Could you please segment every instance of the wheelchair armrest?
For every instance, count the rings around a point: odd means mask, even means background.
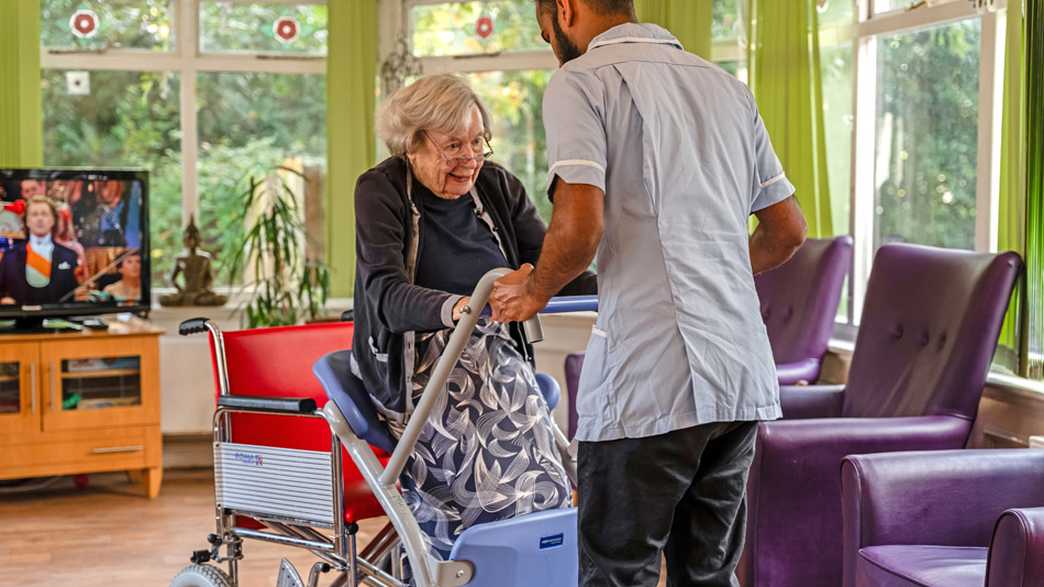
[[[296,415],[304,414],[309,415],[313,414],[317,408],[317,402],[311,398],[283,398],[236,396],[221,396],[218,400],[219,407],[235,410],[245,410],[275,414]]]

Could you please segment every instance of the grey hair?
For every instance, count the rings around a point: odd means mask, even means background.
[[[485,139],[491,139],[491,125],[488,111],[477,95],[463,79],[453,75],[442,74],[423,77],[395,92],[382,107],[378,116],[378,134],[387,146],[391,154],[401,156],[414,149],[421,140],[421,131],[430,130],[451,134],[462,132],[468,124],[472,106],[478,107],[485,130]]]

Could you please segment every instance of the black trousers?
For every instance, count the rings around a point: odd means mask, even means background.
[[[668,586],[739,586],[734,573],[742,552],[746,519],[745,493],[749,468],[753,460],[757,422],[733,422],[701,425],[652,437],[579,443],[578,468],[580,555],[580,584],[586,587],[656,587],[659,577],[661,552],[666,558]]]

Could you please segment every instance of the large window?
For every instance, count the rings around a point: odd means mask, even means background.
[[[228,264],[243,228],[240,201],[246,174],[263,174],[279,166],[290,166],[311,180],[299,186],[303,214],[314,224],[322,221],[320,192],[325,166],[325,101],[326,7],[324,1],[123,0],[108,2],[84,0],[42,0],[43,90],[45,165],[142,166],[150,171],[150,213],[154,283],[165,286],[174,259],[181,253],[181,227],[189,214],[194,214],[204,239],[203,248],[213,253],[220,283],[229,283]],[[321,226],[310,226],[310,233],[322,234]]]

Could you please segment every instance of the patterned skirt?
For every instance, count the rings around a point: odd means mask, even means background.
[[[432,554],[445,561],[457,537],[470,526],[570,505],[569,484],[554,439],[548,406],[540,393],[531,365],[525,361],[502,325],[482,319],[447,380],[448,393],[441,393],[401,478],[405,499],[430,541]],[[417,361],[413,382],[413,396],[408,405],[416,405],[451,334],[451,329],[417,336]]]

